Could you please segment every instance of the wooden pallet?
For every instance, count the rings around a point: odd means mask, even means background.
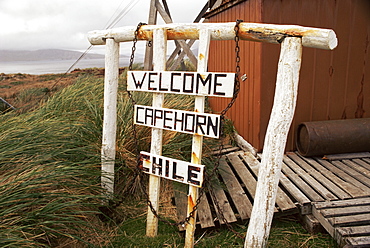
[[[355,158],[345,157],[334,160],[327,160],[319,158],[305,158],[296,153],[289,152],[284,156],[280,181],[276,203],[275,216],[300,212],[301,215],[307,216],[308,224],[312,230],[319,230],[318,221],[342,246],[351,247],[370,247],[370,157]],[[214,198],[208,193],[202,197],[198,212],[198,224],[203,228],[215,227],[225,223],[217,210],[217,205],[221,208],[225,219],[230,223],[247,221],[250,217],[256,189],[258,170],[260,162],[250,153],[228,148],[221,159],[218,178],[212,181]],[[176,194],[176,201],[179,219],[184,219],[186,215],[187,195],[186,190]]]
[[[330,161],[318,158],[305,158],[296,153],[289,152],[284,157],[282,169],[282,173],[280,182],[288,193],[301,206],[301,214],[311,214],[311,202],[337,201],[338,200],[352,199],[370,196],[370,185],[369,178],[365,175],[369,175],[370,171],[366,159],[359,159],[336,161]]]
[[[212,181],[212,193],[214,197],[209,193],[205,194],[201,199],[198,210],[198,223],[201,228],[208,228],[218,226],[225,223],[218,209],[221,209],[223,216],[229,224],[237,221],[244,222],[250,219],[256,188],[259,162],[254,157],[252,158],[241,150],[225,154],[220,161],[218,177]],[[298,212],[297,206],[283,190],[279,188],[276,202],[275,215],[289,215]],[[178,219],[183,220],[186,216],[187,195],[185,190],[178,190],[174,192],[177,209]]]
[[[313,214],[331,236],[335,238],[335,239],[341,247],[370,247],[370,197],[363,198],[344,200],[329,202],[313,203]]]

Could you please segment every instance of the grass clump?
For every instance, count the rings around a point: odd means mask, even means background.
[[[104,224],[101,217],[104,213],[100,211],[106,204],[102,197],[103,193],[100,184],[100,156],[103,110],[103,80],[89,75],[83,75],[72,85],[55,94],[41,107],[26,113],[12,112],[0,116],[0,196],[0,247],[56,247],[66,245],[70,247],[78,247],[86,245],[99,246],[109,243],[110,238],[114,233],[115,226]],[[133,110],[124,87],[120,86],[118,101],[117,157],[116,164],[116,191],[118,196],[128,192],[134,193],[138,186],[131,183],[137,181],[136,168],[136,148],[133,139],[133,128],[132,124]],[[164,154],[175,154],[181,156],[182,151],[190,148],[191,140],[173,132],[166,132],[164,136]],[[148,150],[150,142],[150,129],[145,127],[137,127],[137,137],[140,145],[139,150]],[[192,105],[192,99],[184,97],[180,99],[169,96],[166,102],[167,107],[186,108]],[[138,104],[151,104],[151,95],[146,93],[135,93],[134,96]],[[173,141],[178,141],[178,145],[167,145]],[[40,94],[37,90],[32,96]],[[121,82],[125,80],[123,75]]]

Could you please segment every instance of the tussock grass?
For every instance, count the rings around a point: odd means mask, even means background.
[[[100,185],[100,156],[103,110],[103,79],[86,75],[79,78],[75,84],[65,88],[48,99],[48,101],[36,110],[26,113],[10,113],[0,116],[0,195],[0,247],[57,247],[67,243],[69,247],[85,245],[102,246],[114,235],[114,227],[107,227],[98,217],[102,214],[99,210],[106,203],[102,198],[103,194]],[[141,189],[136,172],[136,161],[137,157],[132,125],[133,109],[123,85],[125,74],[121,78],[118,100],[118,119],[116,173],[116,187],[117,197],[128,192],[135,194]],[[178,158],[191,148],[191,139],[184,135],[172,132],[165,132],[163,154]],[[192,109],[192,98],[168,96],[164,107],[183,109]],[[150,140],[150,129],[145,127],[136,127],[140,150],[149,150]],[[151,105],[151,95],[147,93],[135,93],[134,97],[138,104]]]
[[[111,209],[104,198],[100,183],[100,156],[103,110],[103,79],[85,74],[77,79],[75,83],[56,93],[38,108],[26,113],[22,110],[9,112],[0,116],[0,247],[183,247],[183,235],[174,228],[160,223],[159,237],[153,238],[144,237],[146,208],[142,193],[148,181],[136,175],[136,162],[137,158],[132,121],[133,113],[132,105],[125,90],[125,73],[120,78],[118,101],[118,118],[115,183],[115,202],[124,202],[115,209]],[[271,232],[271,247],[331,247],[327,242],[319,243],[316,236],[312,236],[302,232],[297,226],[293,228],[274,226]],[[191,147],[191,135],[181,134],[164,130],[163,147],[163,156],[190,161]],[[214,230],[196,235],[197,247],[242,247],[243,242],[226,230]],[[185,110],[193,110],[193,101],[191,97],[166,95],[164,107]],[[136,131],[139,146],[137,150],[150,151],[150,128],[137,126]],[[135,92],[133,96],[137,104],[151,105],[152,94]],[[174,211],[167,199],[160,199],[161,207],[171,215]],[[208,154],[207,145],[212,145],[213,139],[205,140],[204,156]],[[161,190],[170,191],[172,184],[165,181]],[[239,232],[246,232],[246,226],[239,226]],[[298,234],[298,240],[289,236]],[[110,211],[102,213],[103,208]]]

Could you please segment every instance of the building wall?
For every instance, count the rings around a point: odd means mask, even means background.
[[[241,75],[246,74],[249,78],[241,84],[241,89],[237,101],[227,114],[227,117],[233,120],[235,126],[238,131],[243,137],[247,137],[249,142],[256,144],[260,143],[259,136],[260,103],[261,81],[261,53],[262,44],[254,42],[240,41]],[[236,68],[235,45],[235,41],[211,41],[209,61],[209,71],[231,72],[235,72]],[[234,22],[238,19],[242,19],[246,22],[261,22],[261,1],[246,1],[215,16],[209,19],[210,22]],[[228,104],[231,99],[210,98],[210,103],[214,111],[222,111]]]
[[[302,63],[297,106],[295,116],[288,139],[287,150],[294,150],[294,132],[300,122],[309,121],[360,118],[370,118],[370,1],[364,0],[309,0],[277,0],[250,0],[237,5],[209,19],[210,22],[234,21],[236,17],[247,22],[258,22],[280,24],[292,24],[333,29],[337,33],[338,47],[332,51],[308,48],[303,48]],[[279,45],[243,41],[242,49],[242,73],[246,73],[250,78],[242,84],[243,89],[236,107],[232,109],[231,116],[239,133],[261,151],[264,137],[268,122],[273,100],[278,60],[280,49]],[[232,58],[232,44],[224,45],[216,48],[212,41],[209,70],[216,71],[224,68],[230,70],[233,62],[227,58]],[[211,106],[218,110],[220,104],[217,98],[217,103],[211,99]],[[222,63],[212,61],[212,56],[218,56]]]

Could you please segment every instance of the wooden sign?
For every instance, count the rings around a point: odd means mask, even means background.
[[[140,154],[140,168],[146,173],[158,176],[175,181],[191,185],[198,187],[202,187],[204,169],[204,165],[194,164],[187,162],[166,157],[149,153],[142,151]]]
[[[136,124],[163,129],[174,131],[192,134],[196,134],[208,137],[217,138],[219,137],[220,129],[221,124],[220,115],[186,111],[162,108],[156,108],[148,106],[139,105],[135,105],[134,122]]]
[[[213,72],[191,72],[169,71],[128,71],[127,89],[130,91],[142,91],[164,93],[209,96],[220,97],[232,97],[234,92],[235,77],[235,73]]]

